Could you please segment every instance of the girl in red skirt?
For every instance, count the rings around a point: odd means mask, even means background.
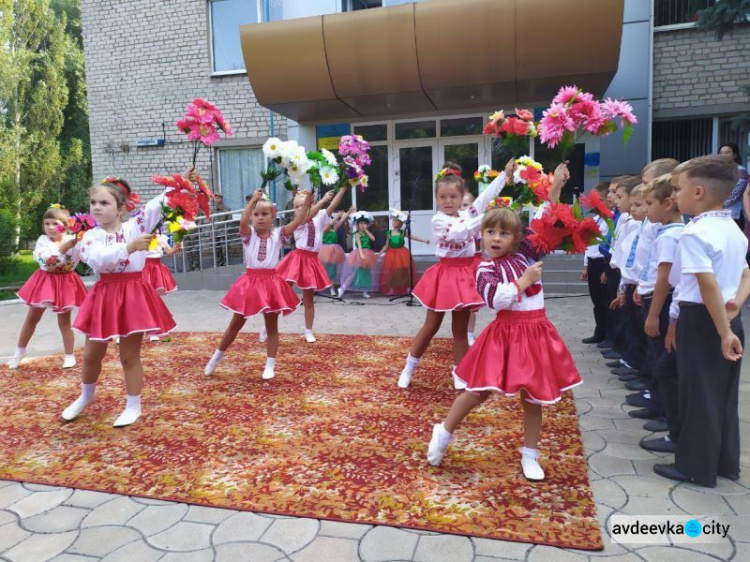
[[[43,229],[45,234],[41,235],[37,241],[33,255],[40,267],[27,281],[16,295],[30,307],[20,333],[15,353],[8,365],[11,369],[17,369],[22,359],[27,353],[26,348],[46,308],[50,308],[57,316],[59,326],[63,339],[65,354],[63,365],[64,369],[75,367],[76,363],[74,355],[74,335],[71,328],[71,310],[80,306],[86,296],[86,290],[75,269],[80,259],[77,247],[77,238],[63,233],[68,226],[69,213],[59,205],[53,205],[44,212],[43,219]]]
[[[381,294],[389,295],[407,294],[412,285],[409,278],[411,272],[412,279],[416,279],[416,270],[410,257],[409,250],[404,246],[407,235],[402,229],[408,217],[405,213],[397,209],[391,209],[393,229],[387,231],[385,244],[378,256],[385,255],[379,279],[379,290]],[[409,239],[429,244],[429,240],[411,235]]]
[[[582,381],[570,353],[556,330],[546,317],[541,279],[542,265],[529,244],[523,244],[522,223],[516,212],[508,208],[496,208],[487,212],[481,226],[484,247],[490,259],[480,264],[476,278],[476,286],[487,306],[498,311],[496,319],[486,327],[456,369],[456,375],[467,388],[454,402],[444,422],[434,426],[428,449],[428,462],[435,466],[439,465],[457,427],[469,413],[487,399],[493,391],[512,396],[520,394],[524,412],[524,444],[521,463],[524,476],[530,480],[542,480],[545,474],[537,461],[539,454],[537,447],[541,428],[543,404],[553,404],[561,399],[561,392],[579,385]]]
[[[67,421],[75,419],[94,399],[96,385],[109,341],[119,338],[119,354],[124,373],[127,394],[126,407],[114,423],[115,428],[133,424],[141,416],[141,394],[143,383],[143,372],[140,356],[143,334],[165,335],[176,326],[170,313],[154,289],[142,280],[142,274],[146,261],[146,252],[153,239],[152,232],[162,219],[162,205],[166,192],[149,201],[142,210],[123,223],[122,216],[125,211],[133,212],[140,200],[124,179],[109,177],[90,189],[90,211],[99,226],[86,232],[79,244],[81,259],[99,274],[100,278],[82,304],[72,328],[87,336],[84,351],[81,394],[61,415]],[[195,170],[188,170],[187,175],[193,175]]]
[[[474,276],[475,235],[478,233],[482,214],[488,203],[498,195],[513,172],[515,162],[512,158],[508,163],[504,172],[498,176],[467,210],[461,211],[461,204],[466,191],[465,183],[458,165],[448,162],[437,176],[435,188],[435,197],[438,210],[431,222],[433,236],[436,241],[436,255],[440,261],[425,272],[414,289],[413,294],[427,310],[425,322],[415,338],[405,366],[398,380],[398,387],[405,388],[409,386],[415,369],[432,339],[439,329],[446,312],[452,312],[453,352],[454,366],[458,364],[468,350],[467,328],[471,311],[481,306],[484,302],[475,287]],[[455,388],[465,388],[453,373]]]
[[[344,196],[348,183],[334,195],[333,191],[328,191],[308,212],[307,220],[294,230],[295,250],[286,255],[277,268],[278,274],[289,282],[297,285],[303,292],[303,303],[305,311],[305,338],[308,343],[314,343],[316,340],[313,334],[315,292],[330,287],[331,282],[318,256],[322,246],[323,228],[332,222],[332,215]],[[300,192],[294,198],[294,210],[298,215],[303,206],[308,204],[308,192]],[[327,205],[325,212],[318,212]]]
[[[146,264],[143,271],[143,280],[155,289],[160,296],[176,291],[178,287],[170,271],[161,260],[164,255],[169,256],[181,250],[180,242],[173,247],[170,246],[166,235],[159,233],[153,239],[146,254]],[[159,341],[160,337],[156,335],[150,335],[150,341]]]
[[[228,348],[236,338],[248,318],[263,313],[267,337],[267,360],[261,379],[268,380],[274,378],[275,359],[279,341],[278,326],[278,313],[287,315],[295,311],[300,301],[289,284],[278,273],[277,266],[282,247],[297,227],[303,223],[308,216],[310,201],[307,193],[293,221],[284,227],[274,228],[273,224],[276,216],[276,208],[265,196],[262,190],[258,188],[241,215],[240,232],[244,249],[244,258],[247,270],[232,286],[221,302],[221,306],[233,312],[233,316],[217,349],[207,364],[204,371],[206,375],[212,375]]]
[[[330,292],[333,297],[337,295],[334,285],[340,284],[341,278],[341,268],[346,259],[346,255],[344,250],[338,241],[337,231],[348,219],[355,210],[353,206],[346,212],[340,211],[332,222],[324,228],[322,240],[322,246],[319,255],[321,262],[326,270],[331,284]]]

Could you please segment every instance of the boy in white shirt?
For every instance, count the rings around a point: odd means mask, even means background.
[[[682,434],[690,438],[681,439],[676,451],[674,464],[656,464],[653,469],[657,474],[674,480],[692,482],[705,487],[716,487],[716,475],[735,480],[739,479],[740,465],[740,444],[738,410],[738,393],[744,333],[739,313],[750,291],[750,272],[745,261],[748,244],[746,239],[722,204],[738,180],[737,166],[719,156],[705,156],[686,162],[679,175],[675,195],[682,212],[694,216],[681,237],[672,276],[676,286],[674,304],[670,311],[670,324],[665,343],[667,349],[675,349],[679,374],[679,404]]]
[[[682,215],[672,195],[672,174],[665,174],[645,186],[644,190],[648,219],[655,224],[659,224],[656,237],[650,250],[648,262],[643,268],[637,289],[642,301],[644,318],[644,330],[647,337],[648,353],[652,374],[651,397],[652,402],[659,401],[668,425],[669,434],[664,437],[640,442],[644,449],[661,452],[675,452],[680,433],[678,409],[677,369],[674,355],[666,353],[664,341],[669,324],[669,308],[671,304],[673,287],[669,284],[669,276],[675,257],[679,240],[685,226],[682,220]]]

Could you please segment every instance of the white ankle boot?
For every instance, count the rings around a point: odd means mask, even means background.
[[[542,481],[545,477],[544,471],[538,463],[537,460],[540,455],[539,450],[523,447],[520,449],[522,456],[521,463],[524,476],[531,481]]]
[[[446,431],[442,423],[433,426],[432,437],[428,446],[428,451],[427,455],[428,463],[433,466],[439,466],[446,451],[453,438],[452,434]]]

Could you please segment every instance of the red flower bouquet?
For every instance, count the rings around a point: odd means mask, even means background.
[[[584,216],[577,201],[573,206],[560,203],[550,205],[540,218],[533,220],[530,225],[531,233],[526,237],[534,248],[541,254],[547,254],[559,249],[563,250],[568,253],[577,254],[584,253],[588,246],[603,241],[598,225],[593,218]]]
[[[196,174],[194,184],[179,174],[173,174],[166,176],[154,176],[150,179],[155,183],[171,189],[166,196],[166,200],[162,207],[162,222],[167,224],[169,230],[173,235],[175,242],[179,242],[195,225],[194,220],[201,209],[207,218],[210,218],[209,200],[213,198],[214,194],[200,176]],[[161,223],[154,230],[155,234],[161,226]]]
[[[525,151],[528,147],[528,141],[526,137],[533,137],[537,136],[537,131],[536,126],[533,120],[534,116],[531,111],[524,109],[520,110],[516,109],[514,114],[506,116],[503,111],[498,111],[490,116],[490,120],[482,132],[499,139],[504,146],[521,148]]]
[[[77,213],[68,218],[67,230],[74,235],[80,240],[86,231],[90,230],[98,226],[97,223],[90,213]]]

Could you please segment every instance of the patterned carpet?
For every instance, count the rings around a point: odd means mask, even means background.
[[[73,423],[62,422],[60,412],[79,392],[79,369],[62,372],[59,358],[26,361],[18,371],[0,370],[4,388],[0,400],[0,478],[102,491],[236,509],[373,524],[379,524],[591,550],[603,548],[572,396],[545,410],[541,447],[547,480],[534,484],[523,479],[517,448],[522,444],[521,408],[517,401],[496,396],[466,420],[439,469],[426,465],[426,448],[432,424],[444,417],[455,395],[449,375],[451,361],[449,340],[436,340],[428,351],[409,390],[399,389],[395,383],[411,340],[404,338],[321,335],[315,345],[304,344],[298,335],[282,337],[274,381],[260,380],[266,350],[254,334],[241,334],[211,379],[203,375],[203,367],[219,340],[219,334],[176,333],[170,343],[144,344],[144,416],[133,426],[118,431],[110,426],[124,404],[124,387],[115,345],[109,347],[95,402]]]

